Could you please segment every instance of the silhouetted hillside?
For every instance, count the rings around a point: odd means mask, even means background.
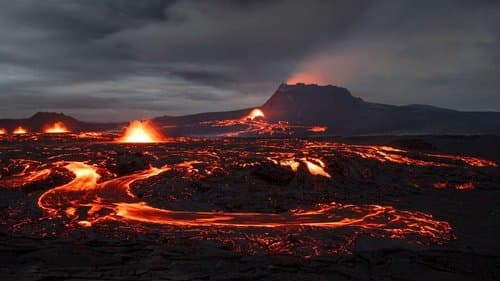
[[[273,123],[284,121],[294,125],[313,126],[328,126],[327,131],[320,134],[327,135],[363,135],[384,134],[388,135],[405,134],[427,134],[431,135],[444,134],[500,134],[500,112],[466,112],[447,109],[426,105],[415,105],[397,106],[366,102],[360,98],[354,96],[345,88],[329,85],[323,86],[299,83],[294,85],[282,84],[270,98],[259,108],[264,112],[266,121]],[[161,116],[151,120],[168,135],[175,136],[214,135],[243,129],[247,125],[238,123],[230,126],[213,125],[219,120],[238,120],[248,115],[253,108],[232,111],[202,113],[193,115],[177,116]],[[19,126],[23,126],[34,132],[40,132],[48,124],[59,121],[64,123],[73,131],[101,131],[119,129],[125,124],[113,123],[93,123],[83,122],[61,113],[46,113],[40,112],[27,119],[0,119],[0,128],[4,128],[10,131]],[[319,135],[303,129],[297,131],[295,135]]]
[[[394,106],[367,102],[354,96],[345,88],[330,85],[324,86],[299,84],[293,85],[282,84],[269,100],[261,107],[270,121],[284,120],[294,123],[311,125],[320,124],[328,126],[328,133],[345,135],[380,134],[500,134],[500,113],[494,112],[464,112],[424,105]]]
[[[114,123],[98,123],[84,122],[62,113],[39,112],[28,118],[22,119],[0,119],[0,128],[3,128],[10,132],[19,126],[21,126],[29,130],[29,132],[42,132],[47,126],[57,122],[63,122],[72,132],[91,131],[104,131],[109,130],[118,129],[124,124]]]

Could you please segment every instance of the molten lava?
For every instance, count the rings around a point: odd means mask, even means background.
[[[135,182],[147,179],[169,170],[169,167],[154,168],[101,182],[96,168],[81,162],[71,162],[64,167],[76,175],[72,181],[64,185],[52,189],[39,196],[38,206],[50,216],[56,218],[64,214],[69,217],[73,217],[75,222],[82,227],[90,227],[95,223],[102,222],[106,220],[121,220],[173,226],[204,227],[263,228],[309,227],[330,229],[345,228],[356,228],[373,236],[404,239],[415,235],[425,237],[437,243],[441,243],[451,239],[451,227],[447,222],[434,219],[431,215],[420,212],[400,211],[391,206],[341,204],[334,202],[327,204],[319,204],[315,207],[307,210],[294,210],[284,213],[227,212],[170,210],[158,208],[143,202],[131,192],[130,186]],[[82,211],[87,209],[86,216]]]
[[[261,110],[257,108],[255,109],[254,109],[248,114],[246,118],[252,120],[256,119],[257,118],[264,118],[265,116],[262,110]]]
[[[0,128],[0,135],[2,135],[6,134],[6,130],[2,128]]]
[[[25,217],[34,215],[30,205],[13,203],[12,211],[0,219],[14,231],[21,229],[46,235],[71,234],[67,231],[95,228],[96,234],[103,229],[114,231],[116,225],[124,226],[127,231],[176,237],[177,233],[186,234],[192,240],[212,240],[228,245],[235,251],[254,253],[262,249],[271,253],[307,255],[348,251],[360,235],[422,243],[446,243],[454,238],[450,224],[430,214],[415,210],[404,210],[392,206],[364,200],[351,202],[351,190],[358,191],[356,184],[362,184],[367,196],[386,196],[382,183],[389,177],[396,182],[388,186],[390,196],[407,187],[439,189],[452,188],[459,192],[488,186],[487,178],[475,175],[490,175],[497,172],[497,163],[476,157],[416,152],[386,146],[364,145],[351,145],[320,140],[272,139],[186,139],[141,147],[132,145],[126,147],[132,158],[116,156],[124,149],[123,145],[89,142],[78,139],[76,143],[55,143],[49,146],[42,141],[25,160],[25,151],[0,145],[0,154],[9,149],[8,161],[1,162],[0,191],[16,188],[22,189],[30,198],[43,192],[38,198],[36,207],[42,210],[40,217]],[[148,123],[136,121],[126,130],[132,137],[125,142],[154,141],[154,137],[134,137],[135,132],[148,133]],[[251,120],[245,119],[249,123],[265,123],[262,119]],[[284,207],[277,208],[283,200]],[[338,195],[343,203],[337,202]]]
[[[123,143],[153,143],[165,141],[165,137],[161,133],[156,130],[152,124],[148,121],[143,121],[133,120],[125,130],[124,135],[116,141]]]
[[[48,127],[43,131],[46,133],[66,133],[70,132],[70,131],[63,122],[55,122],[55,123]]]
[[[13,132],[13,134],[25,134],[29,132],[24,128],[20,126],[16,128]]]
[[[237,119],[231,119],[207,121],[203,121],[199,123],[200,125],[221,128],[226,128],[224,133],[219,134],[219,136],[228,137],[232,137],[246,135],[265,135],[269,136],[274,135],[290,135],[294,134],[296,130],[301,131],[308,131],[314,133],[320,133],[325,132],[328,128],[324,126],[309,126],[298,124],[291,124],[286,121],[271,122],[265,119],[265,114],[261,109],[255,108],[247,115]]]
[[[329,128],[325,126],[315,126],[310,128],[309,127],[308,131],[316,133],[318,133],[327,132],[325,131]]]

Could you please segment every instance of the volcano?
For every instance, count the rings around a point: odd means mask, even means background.
[[[293,85],[281,84],[272,96],[262,105],[258,107],[265,115],[267,121],[273,123],[280,122],[308,126],[322,126],[326,127],[322,134],[347,136],[364,135],[428,135],[451,134],[500,134],[500,112],[466,112],[425,105],[410,105],[398,106],[368,102],[358,97],[353,96],[348,89],[336,86],[297,83]],[[251,114],[254,108],[232,111],[206,113],[176,117],[166,116],[155,118],[154,122],[163,126],[172,125],[177,127],[169,134],[176,135],[206,133],[208,129],[198,126],[199,122],[216,120],[235,119]],[[295,135],[311,135],[315,130],[309,129],[301,132],[295,132]]]
[[[500,134],[500,112],[465,112],[424,105],[413,105],[397,106],[367,102],[353,95],[345,88],[330,85],[324,86],[298,83],[294,85],[282,84],[268,101],[261,107],[271,121],[286,120],[291,123],[305,124],[310,125],[320,124],[328,126],[328,133],[339,135],[391,134]]]
[[[170,136],[262,136],[291,135],[295,136],[326,135],[350,136],[367,135],[443,135],[500,134],[500,112],[470,112],[460,111],[426,105],[407,105],[399,106],[368,102],[352,95],[348,89],[336,86],[297,83],[292,85],[288,84],[281,84],[271,97],[262,106],[223,112],[211,112],[180,116],[162,116],[149,120],[164,133]],[[118,130],[126,124],[114,123],[87,123],[61,113],[39,112],[29,118],[23,119],[0,119],[0,127],[10,132],[21,125],[31,132],[41,132],[47,124],[62,122],[73,132],[89,131],[101,131]],[[257,118],[247,118],[256,114]]]
[[[31,132],[45,132],[48,126],[52,126],[56,124],[65,124],[66,130],[70,130],[74,132],[93,131],[105,131],[118,129],[125,124],[111,123],[99,123],[85,122],[64,114],[63,113],[43,112],[38,112],[28,118],[20,119],[0,119],[0,128],[5,128],[7,132],[11,132],[19,126],[21,126]]]

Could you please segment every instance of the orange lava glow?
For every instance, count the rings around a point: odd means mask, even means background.
[[[474,189],[474,183],[472,182],[464,182],[466,183],[458,184],[454,187],[459,190],[470,190]]]
[[[331,175],[324,170],[326,166],[324,162],[319,159],[309,159],[305,158],[295,159],[279,159],[267,158],[271,161],[276,164],[289,167],[296,173],[301,164],[305,165],[309,173],[316,176],[322,176],[327,178],[331,178]]]
[[[228,137],[232,137],[246,135],[292,135],[294,130],[299,130],[308,131],[316,133],[327,130],[326,127],[315,126],[315,127],[300,125],[293,125],[285,121],[269,122],[264,119],[265,115],[263,111],[257,108],[252,110],[248,115],[238,119],[232,119],[209,121],[200,122],[200,125],[207,125],[212,127],[227,128],[233,128],[236,130],[220,134],[218,136]]]
[[[63,122],[55,122],[55,123],[47,127],[44,131],[46,133],[66,133],[70,132],[70,131]]]
[[[447,241],[451,236],[451,227],[447,222],[436,220],[430,215],[420,212],[400,211],[391,206],[371,205],[359,205],[341,204],[333,202],[329,204],[320,204],[310,210],[293,210],[286,213],[223,212],[201,211],[181,211],[157,208],[139,200],[130,190],[131,184],[137,181],[147,179],[169,170],[170,167],[154,168],[102,182],[98,182],[100,178],[96,168],[81,162],[72,162],[64,166],[76,176],[71,182],[47,191],[39,197],[38,206],[51,216],[57,217],[63,214],[74,217],[75,222],[82,227],[90,227],[95,223],[105,220],[122,220],[174,226],[204,227],[213,226],[244,228],[314,227],[323,228],[357,227],[376,236],[403,239],[409,236],[418,235],[429,238],[437,243]],[[86,216],[82,217],[82,213],[74,210],[88,210]]]
[[[471,166],[480,167],[497,167],[497,164],[494,162],[489,160],[477,158],[478,157],[461,156],[453,155],[433,154],[429,154],[434,157],[453,160],[457,161],[461,161]]]
[[[252,120],[253,120],[257,118],[264,118],[265,116],[262,110],[261,110],[257,108],[251,111],[246,118]]]
[[[38,214],[24,230],[31,231],[39,226],[41,235],[55,235],[88,229],[97,231],[130,231],[139,235],[144,233],[167,236],[188,233],[193,240],[214,240],[229,246],[235,251],[254,253],[260,249],[274,253],[288,253],[305,256],[301,249],[309,255],[319,255],[325,253],[349,252],[360,234],[378,238],[399,239],[420,244],[449,242],[455,237],[449,223],[426,212],[416,211],[420,207],[412,205],[412,210],[400,209],[377,200],[388,194],[392,197],[406,194],[403,188],[427,188],[438,195],[447,195],[433,189],[452,189],[456,192],[489,186],[488,175],[497,173],[496,162],[470,156],[435,154],[376,145],[353,145],[314,139],[207,139],[195,138],[144,146],[88,143],[87,147],[80,139],[73,146],[68,142],[48,146],[42,141],[38,154],[26,159],[22,149],[4,162],[0,176],[0,190],[17,188],[36,198],[19,216]],[[127,130],[147,131],[142,122],[136,121]],[[351,199],[366,190],[364,185],[377,188],[360,195],[373,201]],[[10,226],[21,224],[12,213]],[[258,118],[245,122],[263,124],[265,120]],[[277,209],[282,200],[293,202]],[[388,179],[394,181],[385,188]],[[33,213],[33,207],[42,211]],[[357,184],[364,189],[355,189]]]
[[[123,143],[153,143],[165,141],[165,137],[159,132],[156,129],[149,121],[143,121],[133,120],[128,126],[125,130],[124,135],[116,141]]]
[[[443,189],[447,187],[447,183],[445,182],[437,182],[433,184],[434,188],[439,189]]]
[[[288,84],[295,84],[299,83],[310,84],[324,84],[327,82],[326,79],[322,73],[318,72],[310,71],[306,71],[308,72],[297,72],[293,74],[288,79],[286,82]]]
[[[0,135],[3,135],[7,133],[7,131],[5,129],[1,128],[0,129]]]
[[[13,134],[26,134],[29,132],[26,129],[20,126],[16,128],[13,132]]]
[[[8,188],[17,188],[36,182],[44,180],[51,174],[51,170],[49,169],[44,169],[39,171],[25,172],[21,173],[10,178],[6,179],[3,180],[2,185]]]
[[[309,161],[305,159],[303,160],[306,165],[309,172],[313,175],[317,175],[322,176],[327,178],[331,178],[331,175],[324,170],[325,166],[325,165],[321,160],[317,160]]]
[[[308,129],[308,131],[316,133],[320,133],[324,132],[329,128],[325,126],[315,126],[313,127]]]
[[[399,164],[423,166],[449,167],[454,166],[458,163],[464,163],[470,166],[479,167],[496,167],[497,165],[495,162],[475,157],[453,155],[433,154],[423,154],[424,158],[431,158],[429,159],[420,159],[409,157],[409,152],[405,150],[394,148],[387,146],[363,146],[359,145],[351,146],[339,145],[339,149],[355,154],[366,159],[374,159],[381,162],[390,162]],[[441,160],[448,160],[445,162],[439,161]]]

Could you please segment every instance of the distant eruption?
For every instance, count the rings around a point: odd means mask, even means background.
[[[326,126],[316,126],[309,128],[308,131],[315,133],[322,133],[327,131],[328,127]]]
[[[246,117],[246,119],[255,120],[253,119],[260,118],[264,118],[265,116],[262,110],[257,108],[254,108]]]
[[[322,73],[313,71],[308,71],[306,72],[298,72],[294,73],[290,76],[286,82],[288,84],[295,84],[299,83],[310,84],[326,84],[327,80]]]
[[[55,122],[55,123],[51,125],[44,130],[45,133],[67,133],[71,131],[65,126],[66,125],[62,122]]]
[[[165,141],[165,137],[159,132],[156,129],[151,122],[147,121],[143,121],[133,120],[127,127],[123,135],[117,141],[121,143],[152,143]]]
[[[19,135],[20,134],[25,134],[29,132],[24,128],[22,126],[18,126],[13,132],[13,134]]]

